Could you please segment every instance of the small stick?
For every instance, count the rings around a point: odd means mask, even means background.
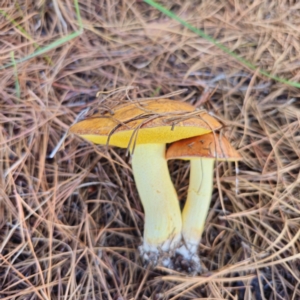
[[[68,131],[66,131],[60,140],[57,144],[56,146],[52,151],[47,158],[48,158],[52,159],[60,148],[66,138],[68,134]],[[89,110],[89,108],[85,108],[87,109],[82,110],[75,119],[71,125],[71,126],[78,122],[84,115],[86,115]]]

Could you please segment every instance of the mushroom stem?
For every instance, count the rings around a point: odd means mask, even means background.
[[[176,248],[181,239],[182,220],[177,195],[171,180],[165,156],[165,144],[144,144],[142,145],[136,145],[132,158],[132,167],[136,185],[144,209],[145,215],[144,242],[143,240],[142,252],[147,252],[158,253],[159,250],[168,251]]]
[[[196,253],[204,228],[205,221],[207,216],[210,205],[213,186],[213,181],[214,159],[208,159],[198,158],[196,159],[191,159],[190,176],[190,180],[187,199],[183,210],[182,217],[183,224],[182,227],[182,233],[187,249],[191,255],[192,254]]]

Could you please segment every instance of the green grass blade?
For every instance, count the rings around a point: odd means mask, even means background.
[[[33,42],[34,47],[38,49],[40,49],[40,47],[34,40],[26,31],[22,26],[21,26],[5,12],[6,11],[0,10],[0,14],[1,14],[10,22],[22,33],[24,37],[26,37],[29,41]],[[51,58],[47,56],[45,58],[48,62],[48,63],[52,64]]]
[[[14,52],[12,51],[11,50],[10,54],[13,66],[14,66],[15,83],[16,93],[18,98],[20,99],[21,94],[20,91],[20,86],[18,76],[18,72],[16,62],[14,56]]]
[[[40,48],[36,51],[23,58],[16,60],[12,61],[12,62],[2,66],[0,66],[0,70],[2,70],[13,66],[45,53],[60,46],[65,43],[77,37],[82,34],[83,30],[83,25],[82,20],[80,15],[80,11],[78,3],[78,0],[74,0],[74,4],[76,12],[77,19],[79,26],[79,30],[76,31],[55,41],[52,43],[42,48]],[[18,27],[26,37],[31,39],[32,40],[30,36],[24,31],[21,30],[22,27]],[[17,26],[15,21],[11,19],[10,21],[16,26]],[[7,16],[2,12],[4,11],[0,11],[1,15]]]
[[[63,44],[73,39],[78,36],[83,32],[81,31],[76,31],[66,36],[61,38],[46,46],[42,48],[23,58],[16,60],[15,63],[18,64],[28,60],[34,57],[38,56],[51,50],[58,47]],[[14,65],[12,62],[0,67],[0,70],[5,69]]]
[[[143,1],[152,6],[171,18],[177,21],[198,35],[202,37],[210,42],[219,48],[226,53],[233,57],[244,65],[250,69],[255,71],[258,70],[258,73],[266,77],[285,84],[299,88],[300,88],[300,83],[292,81],[287,80],[283,78],[273,75],[263,70],[258,69],[257,67],[248,61],[244,59],[237,54],[233,52],[228,48],[202,31],[202,30],[198,29],[182,19],[178,16],[170,11],[166,8],[152,0],[145,0]]]
[[[74,0],[74,2],[76,13],[77,19],[79,26],[79,32],[83,32],[83,25],[80,13],[80,9],[79,7],[78,0]]]

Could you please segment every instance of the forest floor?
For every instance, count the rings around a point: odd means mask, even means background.
[[[163,6],[255,66],[255,71],[212,43],[143,1],[92,0],[54,1],[4,1],[1,8],[0,75],[0,171],[0,299],[213,299],[300,299],[300,203],[299,199],[300,141],[299,129],[300,111],[300,88],[261,75],[257,69],[298,83],[300,75],[300,7],[298,1],[229,1],[206,0],[200,1],[159,1]],[[161,266],[145,267],[137,250],[142,241],[144,214],[133,179],[130,160],[124,149],[97,146],[69,134],[60,146],[60,141],[80,112],[87,108],[107,110],[120,102],[150,97],[168,97],[185,101],[218,117],[225,125],[223,132],[244,159],[240,163],[217,162],[211,206],[199,250],[204,272],[195,276]],[[173,160],[169,162],[172,179],[182,205],[185,201],[189,178],[189,162]],[[52,158],[51,152],[59,147]]]

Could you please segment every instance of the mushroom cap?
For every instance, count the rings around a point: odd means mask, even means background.
[[[187,160],[195,158],[204,158],[215,159],[219,161],[237,161],[242,159],[239,153],[233,148],[228,140],[223,136],[219,134],[215,133],[209,133],[204,135],[203,135],[185,139],[175,142],[167,149],[166,156],[167,159],[185,159]]]
[[[222,125],[213,117],[204,111],[198,111],[191,105],[187,103],[179,101],[166,99],[161,99],[157,100],[148,100],[140,102],[131,102],[128,104],[116,106],[111,112],[102,115],[96,114],[81,121],[70,127],[70,132],[78,135],[85,139],[93,142],[97,144],[117,146],[124,148],[128,147],[131,141],[137,144],[162,143],[170,143],[185,138],[204,134],[220,128]]]

